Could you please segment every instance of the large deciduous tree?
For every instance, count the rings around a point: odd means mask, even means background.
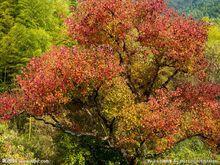
[[[78,44],[72,48],[62,47],[53,47],[50,51],[39,58],[32,59],[17,80],[18,87],[12,92],[1,95],[0,102],[1,107],[0,114],[4,120],[20,113],[26,113],[65,132],[77,137],[90,137],[102,142],[107,149],[114,149],[123,155],[129,164],[135,164],[138,158],[151,158],[161,154],[183,140],[197,135],[216,149],[219,147],[220,135],[220,105],[217,99],[220,93],[220,86],[207,81],[207,69],[209,64],[204,54],[205,45],[207,38],[207,24],[181,15],[169,8],[163,0],[141,0],[137,1],[127,0],[84,0],[78,2],[77,7],[73,9],[72,14],[66,21],[69,28],[69,34]]]

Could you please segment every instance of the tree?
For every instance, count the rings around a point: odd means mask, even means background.
[[[195,17],[200,19],[204,17],[217,18],[219,17],[219,11],[218,13],[219,7],[219,1],[217,0],[171,0],[170,2],[170,6],[174,7],[176,9],[180,12],[184,12],[188,14],[188,15],[192,15]]]
[[[209,29],[208,41],[207,44],[206,55],[207,57],[210,61],[210,65],[209,69],[210,75],[210,81],[219,83],[220,81],[220,46],[220,22],[218,19],[212,20],[208,20],[210,19],[206,20],[210,23],[212,23],[212,25]]]
[[[47,160],[52,160],[55,155],[55,149],[53,141],[51,135],[56,135],[54,129],[49,127],[45,128],[43,123],[37,121],[33,121],[32,125],[31,132],[21,133],[16,130],[18,129],[12,128],[12,123],[1,123],[0,126],[0,150],[1,154],[0,157],[2,161],[3,164],[5,159],[5,163],[11,161],[9,160],[16,162],[17,160],[17,164],[21,164],[22,161],[27,163],[28,161],[36,159]]]
[[[17,88],[12,92],[1,95],[0,102],[1,107],[0,112],[2,119],[8,119],[20,113],[26,113],[47,124],[55,127],[70,135],[83,139],[88,138],[92,139],[89,148],[93,149],[94,141],[98,141],[105,150],[112,150],[124,157],[129,164],[136,164],[139,158],[155,158],[184,140],[198,135],[214,149],[218,149],[220,137],[219,131],[220,105],[217,99],[220,93],[220,85],[211,83],[207,79],[207,73],[208,61],[205,56],[205,45],[207,38],[207,24],[181,15],[169,8],[163,0],[145,0],[135,1],[127,0],[123,1],[119,0],[84,0],[80,1],[67,21],[69,35],[79,43],[72,48],[66,47],[52,47],[50,51],[41,57],[32,59],[22,73],[17,78]]]
[[[16,74],[20,71],[21,67],[25,65],[33,56],[38,56],[47,50],[48,50],[51,44],[59,44],[64,38],[64,29],[63,19],[67,16],[68,8],[67,3],[64,3],[59,0],[52,1],[44,0],[36,0],[32,1],[26,0],[1,0],[0,9],[0,16],[1,20],[0,25],[0,67],[0,82],[9,82],[11,83]]]

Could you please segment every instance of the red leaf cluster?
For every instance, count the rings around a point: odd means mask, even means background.
[[[142,46],[150,48],[155,55],[160,56],[171,62],[176,61],[178,69],[187,66],[190,60],[193,64],[191,70],[196,71],[200,70],[207,66],[207,63],[204,56],[204,52],[205,42],[207,38],[207,26],[202,22],[196,21],[183,15],[180,15],[175,11],[167,7],[167,4],[162,0],[140,0],[136,1],[128,0],[103,0],[99,1],[93,0],[84,0],[79,2],[77,9],[73,13],[73,14],[66,22],[69,28],[69,34],[81,44],[92,45],[108,44],[117,49],[116,51],[120,51],[119,45],[123,43],[126,35],[135,28],[138,32],[138,40]]]
[[[122,70],[122,69],[116,59],[109,50],[100,47],[95,50],[88,50],[75,47],[70,49],[71,48],[62,47],[60,48],[54,47],[51,51],[45,54],[41,57],[32,59],[24,70],[22,74],[18,76],[17,81],[21,91],[20,92],[23,102],[23,107],[26,111],[31,112],[38,115],[55,111],[57,109],[57,105],[66,104],[72,97],[76,97],[85,96],[89,93],[89,90],[95,89],[101,85],[103,81],[111,79],[119,74]],[[9,97],[14,104],[16,103],[16,99],[12,100],[10,95],[5,96],[7,97],[2,97],[2,103],[4,107],[8,105],[4,105],[4,101]]]
[[[167,139],[168,145],[172,145],[176,141],[179,139],[174,136],[178,135],[177,137],[193,135],[194,134],[200,134],[207,138],[218,143],[220,140],[219,124],[220,114],[220,102],[216,99],[220,94],[220,85],[214,84],[210,84],[202,83],[194,86],[189,84],[183,85],[175,91],[169,91],[165,89],[161,89],[156,91],[156,96],[150,98],[149,104],[150,114],[143,116],[142,125],[143,123],[143,129],[149,133],[149,139],[157,137]]]
[[[7,93],[0,95],[0,119],[4,120],[8,120],[9,119],[18,113],[18,110],[20,110],[22,106],[22,101],[20,99],[19,94],[10,94]]]
[[[111,0],[105,1],[107,0],[99,0],[101,1],[93,0],[80,1],[76,11],[74,11],[72,16],[66,22],[69,28],[69,34],[81,44],[93,45],[106,44],[108,38],[116,36],[121,39],[125,38],[126,31],[130,29],[132,25],[133,5],[131,1]]]

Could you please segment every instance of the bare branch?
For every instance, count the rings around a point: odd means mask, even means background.
[[[53,120],[55,123],[47,121],[43,118],[38,117],[31,115],[31,118],[32,116],[35,120],[42,121],[44,124],[49,125],[62,131],[65,133],[69,134],[76,137],[88,137],[98,139],[103,141],[107,141],[105,140],[109,138],[107,137],[100,137],[98,136],[94,133],[86,133],[78,132],[74,132],[71,130],[65,129],[65,128],[54,116],[50,115],[50,116]]]

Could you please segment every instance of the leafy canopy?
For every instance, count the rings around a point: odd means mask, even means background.
[[[209,62],[205,56],[205,48],[208,27],[205,23],[181,15],[169,8],[163,0],[142,0],[138,1],[124,0],[84,0],[78,2],[77,7],[73,9],[72,14],[66,21],[69,35],[79,43],[72,48],[62,47],[52,47],[50,51],[40,57],[32,59],[17,80],[18,88],[13,93],[1,95],[0,102],[1,107],[0,114],[4,120],[22,112],[38,117],[49,116],[57,125],[51,124],[74,136],[81,137],[87,136],[101,140],[106,148],[118,150],[131,163],[142,157],[148,158],[161,153],[187,138],[199,136],[215,148],[219,147],[220,136],[219,132],[220,106],[217,97],[220,93],[220,84],[207,82],[207,69]],[[147,152],[140,152],[144,148],[148,148]]]
[[[35,0],[31,1],[27,0],[1,0],[0,7],[0,69],[0,82],[11,82],[11,81],[19,71],[21,67],[25,65],[33,56],[38,56],[48,50],[52,43],[55,44],[59,44],[64,38],[64,29],[63,20],[67,15],[68,10],[67,3],[63,3],[59,0],[50,1],[46,0]]]

